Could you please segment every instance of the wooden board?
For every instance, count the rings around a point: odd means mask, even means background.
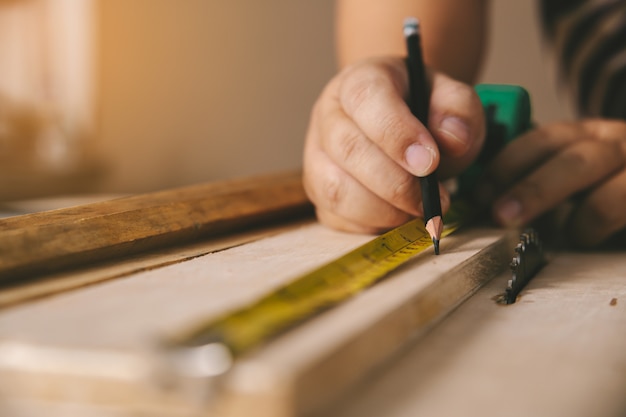
[[[179,244],[187,244],[194,240],[232,232],[278,220],[282,221],[313,212],[303,189],[299,171],[261,177],[210,183],[46,212],[0,219],[0,283],[20,281],[56,271],[122,257]]]
[[[293,223],[280,229],[259,229],[217,240],[188,242],[224,231],[310,211],[297,174],[202,188],[209,193],[198,201],[193,191],[183,195],[179,203],[167,204],[182,196],[176,192],[146,196],[80,208],[2,220],[0,235],[23,246],[11,253],[21,260],[7,267],[5,278],[44,272],[47,258],[54,268],[73,268],[49,276],[45,284],[22,285],[0,294],[6,308],[0,311],[0,415],[13,417],[48,416],[262,416],[334,416],[511,415],[623,416],[626,410],[626,283],[626,259],[623,252],[558,254],[524,292],[519,303],[505,308],[492,299],[504,289],[508,274],[502,275],[436,327],[432,326],[509,263],[510,234],[496,229],[470,229],[444,240],[439,258],[426,252],[383,282],[241,358],[226,375],[204,379],[185,373],[171,353],[160,349],[162,338],[253,300],[294,277],[373,238],[329,230],[313,222]],[[51,261],[66,254],[65,239],[53,239],[60,223],[100,248],[94,258],[79,248],[59,263]],[[203,203],[204,233],[196,234],[188,209]],[[113,228],[139,240],[136,247],[110,232],[103,242],[91,234]],[[129,221],[144,214],[146,222],[126,231]],[[160,217],[167,225],[152,230],[149,222]],[[16,305],[16,301],[44,295],[50,297]],[[35,268],[14,266],[31,260]],[[74,269],[87,260],[83,270]]]
[[[342,404],[320,414],[326,417],[377,417],[440,416],[497,417],[556,416],[581,417],[591,416],[618,417],[626,415],[626,257],[624,252],[590,253],[557,253],[547,266],[533,279],[522,293],[519,302],[509,306],[497,305],[493,300],[505,287],[510,275],[504,274],[492,281],[423,338],[416,342],[394,361],[343,399]]]
[[[0,310],[27,301],[51,296],[64,292],[93,285],[97,283],[129,276],[144,271],[158,268],[240,245],[274,235],[310,220],[305,219],[283,222],[285,224],[255,227],[246,231],[231,233],[224,236],[217,236],[213,238],[137,254],[107,261],[41,276],[36,280],[26,280],[13,285],[6,285],[0,289]]]
[[[429,250],[392,277],[341,306],[302,326],[243,358],[229,373],[217,378],[201,380],[174,373],[158,349],[158,339],[189,325],[251,301],[286,281],[369,240],[371,236],[345,234],[311,223],[280,234],[243,245],[42,300],[8,308],[0,315],[0,395],[5,410],[25,410],[45,403],[46,411],[72,403],[93,408],[95,413],[114,408],[124,415],[197,415],[211,409],[224,416],[268,415],[273,417],[303,415],[329,403],[391,355],[409,339],[437,321],[509,262],[512,245],[507,234],[494,229],[469,231],[448,237],[442,243],[442,255],[436,257]]]

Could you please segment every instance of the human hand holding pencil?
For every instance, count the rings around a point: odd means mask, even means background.
[[[484,138],[484,116],[481,104],[473,88],[441,73],[427,71],[430,96],[427,128],[411,111],[407,102],[409,94],[409,79],[404,56],[391,56],[362,60],[344,69],[329,82],[314,106],[307,134],[304,156],[304,185],[321,222],[338,229],[357,232],[376,233],[398,226],[416,216],[424,216],[420,178],[437,171],[440,178],[444,179],[462,172],[478,154]],[[438,183],[443,213],[447,210],[449,203],[448,193]]]

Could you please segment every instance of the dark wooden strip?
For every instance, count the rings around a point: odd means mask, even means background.
[[[179,244],[277,221],[284,221],[312,213],[312,208],[303,189],[299,171],[258,177],[209,183],[52,211],[0,219],[0,282],[24,279],[65,269]]]

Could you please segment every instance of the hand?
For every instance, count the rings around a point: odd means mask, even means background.
[[[457,174],[467,167],[476,156],[484,140],[484,116],[481,104],[473,88],[439,73],[430,74],[432,89],[428,130],[412,115],[403,98],[407,96],[408,82],[404,60],[400,58],[378,58],[360,62],[348,67],[329,82],[314,106],[306,139],[304,154],[304,186],[321,222],[338,229],[357,232],[376,233],[395,227],[423,213],[418,176],[427,175],[437,168],[441,179]],[[441,186],[442,210],[446,210],[449,205],[449,196]]]
[[[596,246],[626,227],[626,121],[591,119],[578,122],[550,124],[529,132],[511,143],[494,159],[488,170],[489,183],[486,187],[496,194],[503,193],[494,201],[493,214],[498,223],[507,226],[518,226],[528,223],[540,215],[565,203],[572,204],[572,209],[566,219],[566,229],[573,243],[584,246]]]

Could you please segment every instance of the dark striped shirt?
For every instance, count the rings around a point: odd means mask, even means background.
[[[626,0],[542,0],[540,8],[546,35],[549,39],[556,53],[559,67],[559,77],[573,97],[580,116],[588,116],[626,119]]]

